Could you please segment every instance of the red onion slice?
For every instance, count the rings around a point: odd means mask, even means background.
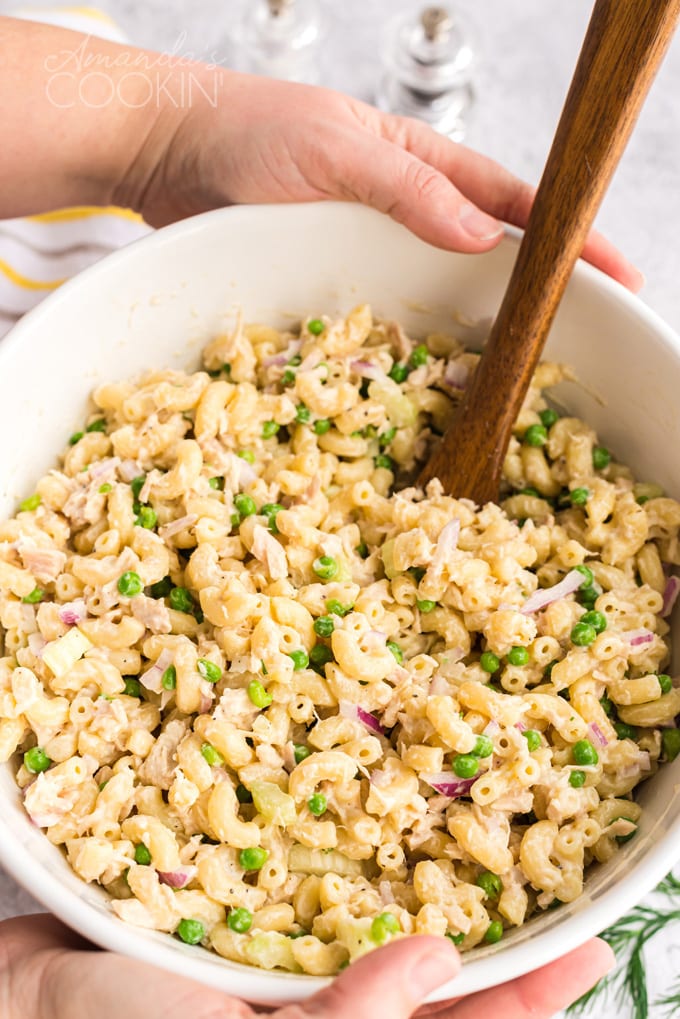
[[[524,614],[531,614],[539,611],[554,602],[567,596],[580,588],[585,579],[582,573],[577,570],[571,570],[559,583],[549,588],[536,590],[525,602],[520,611]]]
[[[189,514],[172,521],[159,529],[159,534],[164,540],[192,526],[197,522],[198,518],[197,514]]]
[[[439,793],[448,798],[455,799],[467,794],[476,781],[479,776],[468,779],[460,779],[452,772],[443,772],[439,773],[422,773],[419,777]]]
[[[157,871],[160,883],[167,885],[174,889],[183,889],[196,877],[197,871],[197,866],[188,866],[169,872],[165,872]]]
[[[28,635],[27,641],[30,652],[37,658],[42,658],[43,651],[47,643],[44,637],[38,632],[33,632]]]
[[[359,722],[371,731],[379,735],[383,735],[384,731],[378,720],[370,713],[366,711],[358,705],[343,701],[339,703],[340,714],[344,717]]]
[[[86,619],[88,614],[84,598],[80,598],[63,604],[58,607],[58,614],[61,622],[69,626],[74,626]]]
[[[443,381],[453,389],[462,392],[465,388],[469,378],[470,370],[467,364],[457,359],[449,361],[446,366],[443,377]]]
[[[645,646],[653,641],[655,636],[653,632],[645,628],[639,628],[619,633],[619,637],[633,647]]]
[[[670,615],[680,592],[680,578],[676,576],[670,576],[666,583],[663,595],[663,604],[661,612],[661,617],[666,617]]]
[[[594,742],[601,747],[606,747],[608,744],[608,740],[597,723],[590,723],[588,727],[593,737]]]
[[[144,472],[137,461],[129,459],[121,462],[118,466],[118,471],[123,481],[130,483],[129,482],[143,474]]]
[[[351,370],[356,374],[364,378],[372,380],[381,380],[385,378],[385,373],[382,368],[370,362],[362,360],[355,360],[350,363]]]

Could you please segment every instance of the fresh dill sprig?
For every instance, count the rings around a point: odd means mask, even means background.
[[[649,1019],[649,997],[644,954],[646,945],[669,924],[680,922],[680,884],[680,880],[670,873],[657,888],[657,893],[670,900],[667,905],[659,906],[644,904],[636,907],[600,935],[608,943],[617,956],[618,966],[567,1010],[573,1016],[583,1015],[597,1001],[602,1004],[613,995],[621,1014],[627,1008],[632,1019]],[[654,1004],[668,1009],[668,1019],[676,1015],[680,1000],[680,982],[667,997],[656,1000]]]
[[[655,1007],[659,1007],[664,1009],[664,1015],[669,1019],[675,1019],[680,1012],[680,980],[671,987],[669,994],[655,1001]]]

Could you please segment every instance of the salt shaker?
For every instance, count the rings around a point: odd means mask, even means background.
[[[323,28],[318,0],[248,0],[242,20],[233,37],[234,62],[240,70],[288,80],[313,84],[318,81],[318,54]]]
[[[412,14],[398,18],[389,28],[383,57],[384,73],[376,103],[384,111],[421,119],[438,131],[459,142],[465,135],[467,115],[474,100],[473,78],[474,54],[457,16],[447,8],[431,6],[424,9],[415,21]]]

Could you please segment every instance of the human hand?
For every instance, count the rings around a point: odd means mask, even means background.
[[[388,115],[345,95],[327,90],[223,71],[226,80],[215,105],[200,101],[186,109],[165,108],[119,185],[115,201],[135,208],[156,227],[211,208],[239,203],[305,202],[325,199],[356,200],[388,214],[428,242],[443,248],[476,253],[493,248],[502,238],[504,223],[525,227],[533,199],[534,190],[493,161],[438,134],[417,120]],[[582,256],[633,291],[640,290],[644,277],[604,238],[593,231]],[[203,66],[206,94],[214,72]]]
[[[252,1006],[190,980],[155,968],[137,960],[96,950],[48,914],[10,919],[0,923],[0,1015],[5,1019],[112,1019],[147,1019],[158,1016],[168,1019],[250,1019],[261,1013],[271,1014],[275,1019],[346,1019],[382,1014],[394,1019],[409,1019],[429,992],[455,977],[460,968],[460,958],[449,940],[422,936],[403,938],[358,960],[329,986],[305,1002],[272,1011]],[[594,939],[559,961],[502,986],[461,999],[425,1007],[418,1015],[435,1016],[439,1019],[492,1019],[499,1014],[505,1019],[547,1019],[582,994],[612,967],[613,955],[605,943]]]

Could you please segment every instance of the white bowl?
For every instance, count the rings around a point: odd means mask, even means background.
[[[455,323],[488,321],[497,310],[519,241],[511,234],[490,255],[453,255],[427,246],[385,217],[357,206],[327,204],[230,209],[201,216],[161,231],[109,257],[64,286],[24,319],[0,345],[0,518],[8,517],[49,467],[82,419],[89,391],[102,380],[126,378],[151,367],[195,366],[201,344],[242,306],[247,319],[284,325],[308,313],[339,313],[366,299],[379,315],[394,316],[416,335],[433,328],[455,328],[472,339],[481,331]],[[677,497],[680,493],[680,405],[680,339],[641,302],[591,267],[578,265],[551,335],[548,356],[572,364],[588,388],[564,387],[559,396],[565,406],[594,425],[603,440],[644,480],[655,480]],[[0,860],[13,876],[57,916],[98,945],[130,955],[259,1003],[283,1003],[305,998],[327,982],[323,979],[257,970],[229,962],[165,935],[124,925],[108,911],[105,893],[75,877],[62,855],[27,818],[8,764],[0,770]],[[639,834],[607,864],[592,870],[580,899],[507,934],[501,943],[471,952],[457,981],[435,993],[433,1001],[499,984],[554,960],[598,932],[632,906],[669,871],[680,855],[680,757],[640,789],[644,810]]]

